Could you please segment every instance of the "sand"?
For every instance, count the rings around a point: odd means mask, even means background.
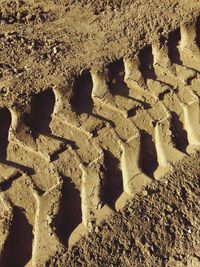
[[[1,1],[0,6],[0,187],[0,267],[32,267],[121,266],[126,267],[161,266],[200,267],[200,240],[199,236],[200,214],[199,206],[200,168],[200,112],[199,108],[200,90],[200,22],[199,18],[200,8],[198,1],[79,1],[17,1]]]

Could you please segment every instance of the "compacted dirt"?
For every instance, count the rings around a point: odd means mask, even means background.
[[[200,120],[199,100],[200,96],[200,1],[174,0],[127,1],[62,1],[29,1],[0,1],[0,267],[85,266],[121,266],[126,267],[161,266],[200,267]]]

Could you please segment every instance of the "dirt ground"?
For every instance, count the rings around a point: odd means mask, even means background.
[[[199,107],[200,89],[200,2],[196,0],[165,0],[99,1],[30,0],[0,1],[0,267],[79,267],[113,266],[132,267],[200,267],[200,111]]]

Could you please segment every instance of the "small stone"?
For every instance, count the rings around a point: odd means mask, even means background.
[[[57,48],[55,46],[53,49],[53,53],[56,54],[57,52]]]
[[[172,212],[173,210],[173,209],[169,204],[167,207],[168,212]]]
[[[117,74],[121,77],[123,77],[124,73],[124,71],[122,71]]]
[[[112,84],[116,84],[117,80],[115,79],[113,79],[112,82]]]
[[[143,196],[147,196],[148,195],[148,191],[147,190],[143,190],[142,192]]]

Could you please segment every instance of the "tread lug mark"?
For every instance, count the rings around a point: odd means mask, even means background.
[[[157,154],[158,162],[159,166],[157,170],[155,171],[154,175],[156,179],[158,179],[163,176],[169,171],[171,166],[170,165],[182,159],[185,155],[185,154],[176,149],[173,145],[172,141],[170,128],[168,124],[169,124],[167,119],[161,122],[157,122],[155,126],[155,143]],[[167,123],[167,130],[165,126],[163,125]],[[166,138],[166,135],[168,135],[168,138]]]
[[[122,114],[126,119],[129,115],[129,113],[141,107],[141,103],[137,100],[131,96],[131,91],[128,87],[124,79],[125,73],[125,66],[123,60],[118,60],[108,66],[108,71],[105,73],[95,72],[91,72],[93,83],[93,87],[92,96],[95,103],[99,103],[100,106],[105,106],[110,109],[118,112]]]
[[[178,78],[179,76],[180,81],[182,81],[182,84],[186,86],[188,84],[195,78],[196,78],[197,74],[197,71],[194,70],[188,67],[180,65],[176,65],[176,71]]]
[[[112,152],[108,150],[104,150],[104,160],[105,172],[104,191],[104,197],[105,201],[108,205],[114,209],[116,201],[123,191],[122,176],[122,172],[119,166],[120,165],[120,161],[116,156],[112,154]]]
[[[118,210],[122,208],[126,202],[126,199],[133,197],[134,195],[135,194],[141,190],[141,188],[151,183],[151,178],[149,177],[144,173],[143,172],[140,167],[140,150],[141,148],[140,133],[138,132],[139,133],[132,137],[125,143],[121,143],[122,153],[121,164],[123,179],[123,188],[124,192],[117,201],[116,204],[116,210]]]
[[[11,186],[13,181],[21,176],[24,172],[33,173],[33,170],[21,165],[14,162],[8,160],[7,155],[8,143],[9,145],[11,135],[12,127],[12,112],[7,108],[3,108],[1,109],[0,110],[0,154],[1,170],[1,176],[5,177],[4,178],[4,181],[0,181],[0,185],[1,191],[3,191],[7,190]]]
[[[50,123],[52,119],[52,114],[54,110],[55,102],[55,97],[54,93],[52,89],[48,89],[41,92],[34,97],[31,102],[30,111],[23,114],[18,114],[13,111],[12,114],[14,116],[15,124],[16,124],[14,132],[11,136],[13,143],[16,143],[21,146],[26,150],[39,156],[44,158],[47,162],[51,162],[54,154],[58,153],[63,150],[63,146],[65,145],[62,140],[53,136],[51,132]]]
[[[78,113],[80,115],[81,113],[92,114],[93,108],[93,101],[91,96],[92,94],[92,80],[91,76],[89,72],[83,72],[80,76],[76,78],[73,87],[73,94],[71,98],[71,106],[73,111]]]
[[[180,57],[184,65],[188,67],[196,69],[198,71],[200,71],[199,62],[200,58],[199,47],[197,46],[196,39],[196,23],[193,23],[189,25],[182,25],[180,26],[181,38],[180,44],[178,47],[178,48],[180,52]]]
[[[32,230],[32,225],[30,225],[26,217],[26,216],[21,208],[16,206],[13,206],[12,210],[13,216],[12,225],[11,223],[9,234],[7,240],[7,256],[5,260],[5,265],[3,266],[14,266],[18,267],[25,266],[31,258],[32,254],[32,241],[33,237]],[[16,249],[16,243],[19,249]]]
[[[119,112],[126,118],[128,116],[128,112],[124,107],[119,104],[116,103],[114,98],[110,91],[108,86],[107,83],[107,75],[98,73],[99,72],[92,72],[91,75],[92,75],[93,83],[93,88],[92,95],[94,103],[99,103],[99,105],[104,105],[111,109],[112,110]]]
[[[102,175],[101,167],[103,163],[103,155],[99,155],[101,156],[95,160],[88,165],[87,167],[83,166],[81,166],[82,172],[82,185],[81,189],[82,209],[82,220],[85,227],[89,230],[90,230],[92,226],[91,224],[92,220],[94,220],[93,216],[97,211],[103,205],[102,200],[101,184],[102,182]]]
[[[104,126],[101,120],[94,116],[92,112],[93,106],[93,101],[91,97],[92,92],[91,91],[91,75],[87,72],[82,74],[74,83],[72,86],[70,82],[66,84],[68,85],[59,89],[54,88],[54,92],[56,100],[55,108],[54,109],[53,120],[59,120],[63,124],[68,127],[69,127],[86,135],[87,138],[91,138],[96,130],[96,128],[100,128]],[[89,96],[89,100],[87,100],[91,108],[86,108],[85,99],[86,95]],[[82,88],[80,93],[78,88],[79,84]],[[82,101],[78,100],[78,97],[83,98]],[[84,121],[87,116],[87,122]]]
[[[55,138],[55,137],[51,135],[53,134],[47,135],[40,134],[37,139],[36,141],[37,149],[38,153],[45,158],[48,162],[52,162],[56,157],[58,154],[63,152],[66,148],[66,142],[63,142],[63,140]]]
[[[45,266],[48,259],[57,251],[64,252],[65,248],[59,240],[55,233],[55,229],[54,222],[55,218],[58,214],[61,197],[62,182],[60,182],[49,190],[41,194],[38,190],[34,190],[34,194],[36,201],[36,210],[34,228],[34,236],[32,256],[32,263],[33,267]]]
[[[107,83],[109,88],[109,90],[113,96],[114,100],[118,106],[119,107],[118,103],[122,103],[121,104],[126,111],[127,109],[128,115],[127,115],[129,118],[129,114],[138,109],[142,107],[142,101],[139,101],[136,97],[132,96],[131,91],[131,90],[128,86],[125,80],[125,67],[124,60],[120,59],[108,65],[108,79]]]
[[[4,178],[5,180],[1,182],[0,183],[0,191],[5,191],[9,189],[12,185],[12,182],[17,179],[23,174],[17,170],[14,170],[14,172],[12,168],[11,171],[12,169],[12,174]]]
[[[170,93],[171,89],[167,84],[156,80],[148,80],[147,83],[148,88],[150,88],[149,90],[152,95],[154,96],[155,100],[155,101],[162,100],[162,98],[166,93]]]
[[[184,126],[187,132],[188,140],[189,144],[186,150],[187,150],[188,153],[192,153],[196,150],[199,150],[200,148],[200,120],[199,115],[200,117],[199,104],[199,100],[196,100],[191,103],[182,105],[184,116]]]
[[[108,65],[108,79],[107,83],[111,93],[112,93],[113,96],[120,95],[118,96],[123,96],[127,98],[129,98],[129,89],[124,81],[124,77],[125,73],[124,63],[122,59],[121,59],[113,62]]]
[[[80,194],[79,190],[76,189],[74,184],[72,183],[71,179],[66,176],[61,175],[63,180],[63,186],[61,190],[61,195],[62,195],[60,203],[59,211],[55,219],[56,229],[56,233],[59,239],[64,246],[68,246],[69,242],[70,236],[76,228],[81,222],[82,218],[81,217],[81,201]]]
[[[188,26],[189,25],[182,25],[180,26],[181,38],[180,45],[180,49],[183,49],[187,47],[189,48],[195,43],[196,39],[196,22]]]
[[[49,126],[51,121],[51,116],[54,110],[55,101],[55,97],[52,89],[48,89],[44,91],[43,91],[35,96],[32,100],[31,105],[31,110],[29,114],[27,114],[26,119],[26,123],[29,128],[34,139],[37,139],[40,133],[49,134],[51,133],[51,130]]]
[[[125,72],[125,76],[124,79],[129,88],[131,88],[131,90],[130,95],[136,93],[133,91],[138,90],[138,96],[141,89],[145,89],[145,81],[140,70],[140,64],[139,59],[136,55],[133,59],[124,59]]]
[[[0,193],[0,205],[1,209],[0,222],[0,266],[5,266],[5,264],[8,254],[9,246],[8,242],[8,238],[10,233],[10,229],[13,222],[13,209],[10,203],[7,199],[4,193]]]
[[[154,68],[157,78],[157,82],[159,82],[165,84],[172,87],[172,88],[180,81],[177,81],[176,66],[177,65],[173,62],[173,58],[170,57],[170,47],[165,46],[167,45],[161,46],[153,43],[152,46],[152,52],[154,60],[153,64]]]
[[[141,130],[140,135],[141,133],[141,140],[140,159],[140,163],[139,165],[140,167],[146,175],[152,178],[154,178],[154,173],[158,166],[156,149],[155,144],[151,135],[144,130]]]
[[[33,153],[37,153],[37,150],[35,146],[35,142],[30,132],[30,130],[28,126],[26,124],[26,112],[17,111],[16,109],[12,109],[11,111],[12,117],[12,123],[10,131],[9,140],[11,143],[16,144]],[[26,111],[30,108],[29,105],[26,109]]]
[[[181,121],[179,117],[175,112],[171,112],[172,119],[171,117],[172,125],[172,131],[174,135],[174,142],[176,146],[181,152],[186,153],[186,149],[189,144],[188,141],[187,137],[187,133],[185,129],[184,128],[183,122]]]
[[[164,71],[165,67],[166,69],[171,68],[171,61],[168,54],[168,47],[166,45],[162,45],[153,43],[152,46],[153,62],[154,66],[157,65],[162,67],[163,68],[162,70]]]
[[[147,79],[151,79],[156,80],[157,77],[155,72],[153,64],[154,60],[154,59],[152,51],[152,47],[153,46],[149,45],[144,48],[144,49],[140,51],[139,55],[138,55],[140,63],[140,69],[141,73],[144,78],[144,79],[146,83]]]
[[[81,236],[86,235],[88,231],[92,231],[96,225],[100,223],[102,219],[103,219],[107,216],[109,216],[113,213],[112,209],[108,207],[108,205],[104,203],[103,194],[103,187],[104,171],[102,170],[104,162],[104,155],[100,148],[100,154],[98,158],[97,158],[86,166],[80,163],[80,167],[82,171],[81,199],[82,218],[82,222],[74,231],[71,235],[69,241],[69,246],[72,246]]]
[[[72,86],[68,82],[64,87],[64,85],[59,88],[59,89],[55,87],[54,86],[53,90],[55,97],[55,103],[54,112],[54,116],[56,115],[60,115],[64,117],[68,115],[66,113],[71,110],[70,100],[72,96]]]
[[[178,47],[181,37],[180,28],[178,28],[170,33],[168,37],[168,54],[170,59],[172,63],[180,64],[181,66],[182,62],[180,57],[180,53]]]
[[[10,177],[13,177],[18,174],[18,170],[17,170],[13,167],[8,167],[8,165],[6,164],[0,163],[0,184],[4,183],[7,179],[8,181]]]

